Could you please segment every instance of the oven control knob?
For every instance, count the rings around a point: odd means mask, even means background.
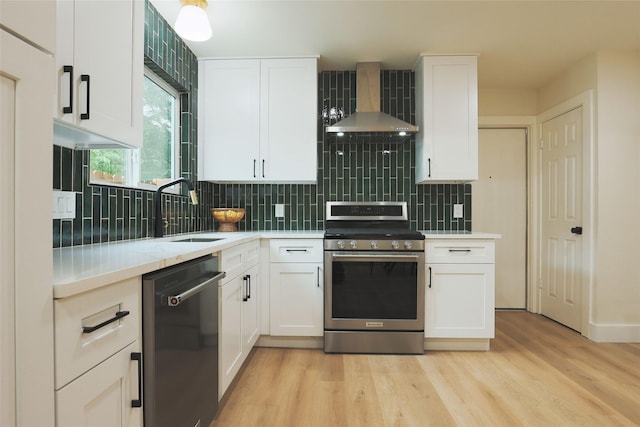
[[[391,242],[391,245],[392,249],[397,249],[399,248],[399,244],[397,240],[396,242],[395,240]]]
[[[378,247],[378,241],[374,240],[373,240],[369,243],[371,244],[371,248],[373,249],[377,249]]]
[[[356,240],[352,240],[350,243],[351,250],[352,249],[356,249],[357,247],[357,242]]]
[[[404,243],[404,247],[407,249],[411,249],[412,247],[412,242],[410,241],[405,241]]]
[[[340,249],[344,249],[345,245],[345,242],[343,240],[339,240],[337,243],[337,247]]]

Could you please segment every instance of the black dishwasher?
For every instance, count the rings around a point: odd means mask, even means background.
[[[217,256],[206,256],[143,275],[142,302],[143,321],[144,423],[146,427],[208,427],[216,415],[218,404],[218,289],[217,282],[225,276],[225,272],[219,272]]]

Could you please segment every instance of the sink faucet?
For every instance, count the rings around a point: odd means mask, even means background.
[[[163,189],[174,185],[181,182],[185,183],[189,189],[189,194],[193,205],[198,205],[198,198],[193,185],[190,181],[184,178],[178,178],[158,187],[156,191],[155,202],[155,230],[154,237],[163,237],[163,228],[164,228],[162,212],[161,194]]]

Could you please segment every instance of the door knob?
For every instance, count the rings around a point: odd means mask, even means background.
[[[578,227],[573,227],[570,229],[571,233],[581,235],[583,230],[584,229],[580,226],[576,226]]]

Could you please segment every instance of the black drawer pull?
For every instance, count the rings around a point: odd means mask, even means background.
[[[91,333],[107,325],[123,318],[130,314],[130,312],[128,311],[119,311],[117,312],[116,312],[114,317],[94,326],[87,326],[83,327],[83,333]]]
[[[64,65],[63,68],[63,72],[65,73],[69,73],[69,85],[70,83],[69,90],[69,105],[64,107],[63,108],[63,112],[64,114],[68,114],[73,112],[73,87],[74,83],[73,72],[73,66],[69,65]]]
[[[86,112],[80,114],[80,119],[82,120],[86,120],[90,119],[90,76],[85,74],[81,74],[81,80],[82,82],[86,82]]]
[[[471,251],[471,249],[449,249],[449,252],[457,252],[470,253]]]
[[[132,352],[130,356],[132,361],[137,361],[138,369],[137,368],[138,374],[138,399],[132,399],[131,404],[132,408],[138,408],[142,407],[142,354],[139,352]]]

